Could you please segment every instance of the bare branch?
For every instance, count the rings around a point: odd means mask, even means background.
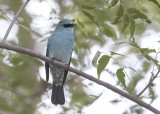
[[[143,90],[137,95],[138,97],[150,86],[157,77],[160,72],[160,67],[159,67],[157,72],[155,76],[152,77],[151,75],[151,78],[149,82]]]
[[[5,42],[14,24],[20,14],[24,8],[28,3],[30,0],[26,0],[26,1],[21,7],[18,11],[14,18],[13,19],[9,27],[8,28],[8,29],[2,41]]]
[[[66,70],[70,71],[78,75],[88,79],[92,81],[109,89],[112,90],[112,91],[117,93],[132,101],[149,110],[157,114],[160,114],[160,111],[148,104],[140,100],[135,96],[129,94],[113,86],[108,83],[98,79],[90,75],[76,69],[71,67],[69,67],[62,63],[54,60],[53,62],[50,58],[49,58],[33,51],[29,49],[26,49],[24,48],[11,45],[4,42],[0,42],[0,48],[3,48],[8,50],[12,50],[20,53],[29,55],[34,57],[40,59],[49,63],[65,69]]]

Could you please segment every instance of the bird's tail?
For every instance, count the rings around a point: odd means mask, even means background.
[[[52,94],[51,100],[53,104],[58,105],[58,104],[63,105],[65,102],[64,93],[63,89],[63,85],[59,86],[55,86],[53,83]]]

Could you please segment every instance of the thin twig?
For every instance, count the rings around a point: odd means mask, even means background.
[[[149,82],[146,86],[137,96],[138,97],[150,86],[157,77],[160,72],[160,67],[159,67],[157,72],[155,76],[151,76],[151,78]]]
[[[17,22],[14,23],[21,27],[30,32],[35,34],[36,35],[40,37],[42,37],[42,35],[35,31]],[[4,11],[0,9],[0,12],[3,14],[4,18],[12,22],[12,19],[11,19],[6,15]]]
[[[0,48],[1,48],[14,51],[24,54],[26,54],[36,58],[40,59],[49,63],[55,65],[64,69],[72,72],[78,75],[88,79],[91,81],[92,81],[109,89],[116,93],[117,93],[132,101],[149,110],[153,112],[153,113],[160,114],[160,111],[157,109],[151,106],[151,105],[144,102],[140,100],[135,96],[129,94],[113,86],[108,83],[98,79],[94,77],[93,76],[83,72],[71,67],[69,67],[62,63],[55,60],[53,61],[49,58],[33,51],[29,49],[24,48],[16,46],[14,46],[4,42],[0,42]]]
[[[112,57],[113,60],[117,63],[123,68],[126,68],[122,66],[116,59]],[[124,69],[124,72],[128,78],[129,80],[130,82],[131,80],[128,75],[126,71]]]
[[[158,50],[156,53],[155,60],[157,59],[160,49],[160,46]],[[155,64],[154,63],[152,73],[154,70]]]
[[[8,29],[2,41],[5,42],[14,24],[20,14],[24,8],[28,3],[30,0],[26,0],[26,1],[21,7],[18,11],[17,14],[16,14],[8,28]]]

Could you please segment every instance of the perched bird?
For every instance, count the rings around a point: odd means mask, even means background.
[[[73,27],[77,24],[74,24],[71,20],[65,19],[59,22],[55,30],[52,34],[48,40],[47,47],[46,56],[54,60],[54,59],[58,61],[62,62],[67,65],[70,65],[72,53],[74,42]],[[51,72],[53,80],[53,86],[52,91],[51,102],[56,105],[61,104],[59,105],[63,105],[65,103],[65,99],[64,95],[63,86],[66,79],[66,77],[68,73],[68,71],[54,65],[50,64],[46,62],[45,61],[46,77],[46,81],[50,80],[49,79],[49,67]]]

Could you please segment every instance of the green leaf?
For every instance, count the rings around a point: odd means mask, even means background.
[[[108,63],[110,59],[110,56],[106,55],[104,55],[99,59],[97,69],[98,78],[100,78],[100,75],[103,70],[104,70]]]
[[[158,0],[147,0],[152,2],[160,8],[160,4],[156,1]]]
[[[113,22],[112,24],[117,24],[119,20],[122,16],[124,14],[124,10],[122,6],[120,4],[120,6],[117,11],[116,13],[116,17]]]
[[[149,88],[149,95],[151,99],[150,104],[158,97],[155,93],[156,92],[152,89],[154,88]]]
[[[7,17],[5,13],[4,14],[4,10],[3,12],[1,8],[0,10],[1,14],[0,12],[0,18],[3,19],[7,19]]]
[[[142,66],[143,70],[143,72],[145,72],[149,71],[150,68],[152,64],[149,63],[151,62],[145,61],[144,61]]]
[[[103,25],[103,30],[106,36],[110,37],[114,40],[117,39],[117,35],[113,27],[107,24],[103,24],[102,27]]]
[[[127,11],[127,12],[132,13],[132,18],[139,18],[144,19],[147,23],[151,24],[152,23],[151,20],[148,19],[148,17],[137,9],[133,8],[129,8]]]
[[[150,61],[152,61],[155,65],[159,66],[159,60],[158,62],[155,58],[154,60],[150,55],[147,54],[152,53],[154,53],[152,52],[156,53],[156,50],[154,49],[143,48],[139,48],[140,51],[144,57]]]
[[[119,42],[121,43],[117,43],[114,45],[119,45],[124,44],[129,42]]]
[[[147,23],[151,24],[152,23],[151,20],[149,20],[147,16],[144,14],[139,12],[138,15],[140,18],[144,19]]]
[[[130,8],[126,10],[128,11],[126,12],[131,13],[136,13],[140,10],[134,8]]]
[[[131,94],[135,94],[136,92],[135,86],[136,87],[138,83],[139,82],[144,78],[144,77],[140,75],[137,73],[137,75],[133,76],[130,82],[127,87],[127,91]]]
[[[113,103],[118,103],[122,101],[120,100],[116,99],[109,102]]]
[[[122,32],[126,29],[129,24],[130,19],[129,19],[128,15],[125,15],[124,20],[123,27],[121,32]]]
[[[150,56],[148,54],[153,52],[156,53],[155,49],[142,48],[141,49],[139,45],[138,47],[138,44],[134,42],[130,43],[129,44],[131,45],[137,48],[137,50],[138,48],[141,53],[142,53],[143,57],[144,57],[148,60],[153,62],[155,65],[159,66],[160,65],[159,62],[160,61],[158,61],[155,59],[154,59]]]
[[[137,43],[128,43],[131,45],[139,49],[140,48]]]
[[[87,37],[88,35],[86,28],[83,23],[80,22],[78,18],[77,17],[77,21],[80,26],[85,34]]]
[[[97,65],[97,61],[101,53],[100,51],[97,51],[93,59],[92,60],[92,65],[96,67]]]
[[[132,70],[137,73],[138,73],[135,69],[131,67],[126,67]]]
[[[87,5],[82,5],[81,7],[88,10],[92,10],[96,8],[95,7]]]
[[[123,86],[126,88],[125,81],[125,75],[123,71],[125,69],[121,68],[119,69],[118,69],[116,73],[117,77]]]
[[[141,53],[145,56],[149,54],[150,53],[156,53],[156,50],[154,49],[144,48],[140,48]]]
[[[78,63],[77,59],[73,58],[72,59],[72,64],[75,66],[79,65],[78,64]]]
[[[130,20],[130,24],[129,28],[130,32],[130,38],[133,37],[135,30],[135,23],[134,19],[131,18]]]
[[[111,55],[117,55],[126,56],[115,52],[110,51]]]
[[[52,12],[56,14],[57,12],[54,8],[50,9],[52,10]]]
[[[11,54],[8,59],[10,62],[11,63],[16,66],[17,65],[18,65],[22,62],[22,58],[21,58],[20,54],[14,54],[16,55],[12,54]]]
[[[108,8],[110,8],[114,6],[118,3],[118,0],[112,0],[109,5]]]
[[[72,19],[72,22],[75,22],[75,19]]]
[[[94,16],[93,16],[88,12],[84,11],[86,10],[81,9],[84,14],[85,15],[91,20],[95,23],[97,24],[98,23],[94,20]]]
[[[138,106],[140,105],[134,105],[130,107],[130,113],[133,114],[134,113],[139,114],[143,114],[144,112],[144,110],[140,107]],[[128,114],[127,112],[126,114]]]

